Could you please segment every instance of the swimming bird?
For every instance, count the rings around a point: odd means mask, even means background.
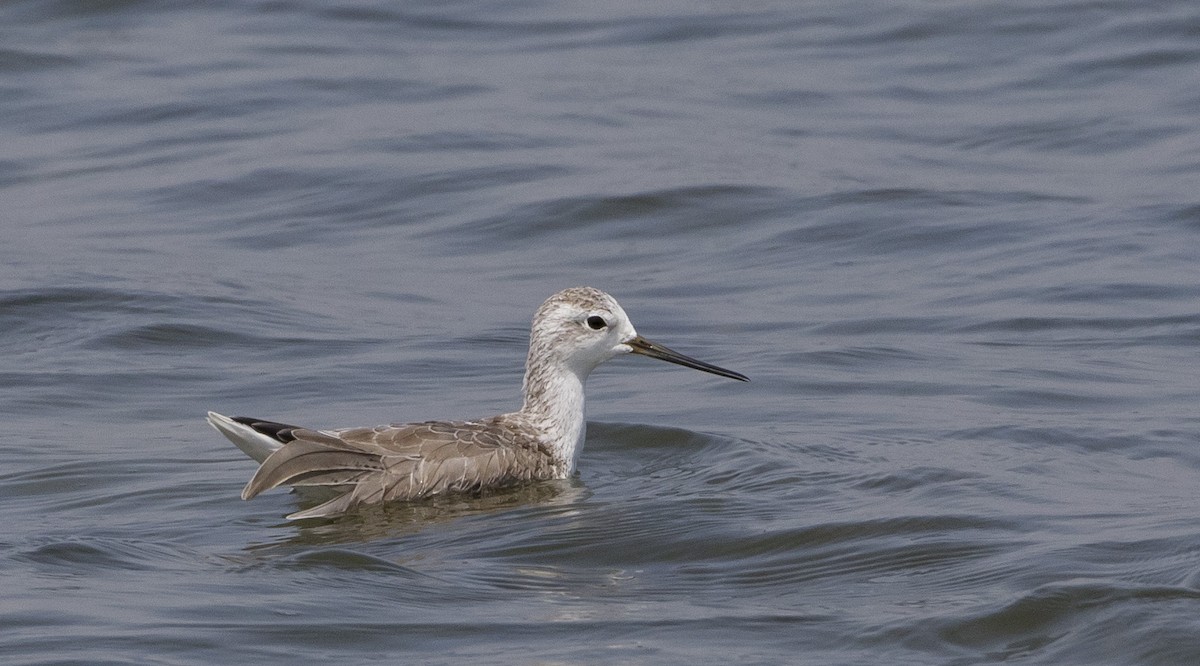
[[[332,486],[344,492],[321,505],[286,516],[290,519],[337,517],[362,505],[417,499],[453,492],[471,492],[532,481],[566,478],[574,473],[585,438],[584,386],[587,376],[600,364],[621,354],[638,354],[741,381],[750,381],[745,375],[691,358],[641,337],[618,302],[605,292],[589,287],[573,287],[554,294],[539,307],[533,319],[523,387],[524,403],[518,411],[473,421],[432,421],[335,430],[315,430],[259,419],[208,413],[208,422],[261,465],[242,491],[243,500],[278,486]]]

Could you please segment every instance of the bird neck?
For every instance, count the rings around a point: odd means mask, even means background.
[[[571,474],[575,470],[578,457],[581,452],[586,432],[584,405],[584,382],[586,378],[564,365],[553,363],[535,363],[531,357],[527,365],[523,386],[524,402],[520,414],[543,435],[543,440],[551,449],[556,459],[565,466],[566,473]]]

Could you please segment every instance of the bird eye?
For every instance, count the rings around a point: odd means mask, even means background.
[[[591,315],[586,320],[586,325],[593,330],[601,330],[607,326],[607,322],[603,317],[596,315]]]

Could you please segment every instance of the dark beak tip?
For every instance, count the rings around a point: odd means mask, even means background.
[[[701,361],[692,358],[674,351],[666,347],[649,341],[639,336],[628,342],[634,353],[698,370],[748,383],[750,380],[746,375]]]

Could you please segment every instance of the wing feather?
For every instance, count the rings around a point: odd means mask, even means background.
[[[352,476],[381,469],[377,456],[367,452],[348,447],[331,437],[312,439],[298,437],[274,452],[265,460],[247,484],[242,493],[243,499],[249,499],[264,491],[283,484],[298,485],[339,485],[347,482],[344,477],[347,473]],[[329,483],[321,482],[323,475]],[[304,430],[296,433],[306,434]]]
[[[566,472],[547,451],[536,445],[536,434],[518,424],[491,422],[433,422],[331,431],[318,431],[296,428],[290,432],[294,439],[268,456],[241,494],[246,500],[278,485],[301,485],[352,486],[341,495],[318,506],[287,516],[291,519],[337,516],[365,504],[418,499],[441,493],[471,491],[560,476]]]

